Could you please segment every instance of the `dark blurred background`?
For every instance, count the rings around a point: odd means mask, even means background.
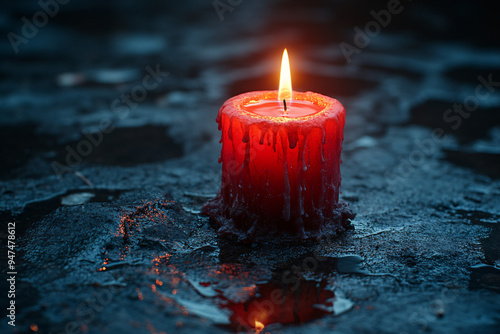
[[[250,272],[272,272],[287,265],[277,261],[313,250],[332,257],[342,254],[362,254],[367,270],[394,275],[397,279],[313,273],[314,278],[332,281],[354,305],[348,312],[298,326],[275,324],[271,331],[312,332],[414,333],[429,329],[442,333],[492,333],[498,330],[499,252],[500,182],[500,27],[498,4],[492,1],[396,1],[202,0],[178,1],[16,0],[0,4],[0,195],[0,220],[18,222],[18,326],[11,328],[3,319],[0,328],[18,333],[68,332],[67,325],[77,321],[74,333],[114,333],[215,332],[235,330],[216,320],[229,313],[213,314],[197,307],[228,309],[193,287],[212,269],[237,263]],[[294,90],[319,92],[341,100],[347,111],[343,157],[343,198],[356,209],[355,231],[339,241],[309,245],[271,248],[266,254],[218,239],[211,223],[197,213],[205,200],[216,193],[220,184],[219,133],[214,119],[224,100],[246,91],[277,89],[282,49],[289,50]],[[141,203],[167,197],[183,207],[174,213],[160,207],[179,222],[169,231],[137,232],[141,239],[127,246],[128,257],[107,255],[120,248],[114,234],[123,216]],[[118,297],[90,319],[75,316],[75,309],[105,286],[116,287]],[[444,289],[454,289],[454,302],[445,302],[444,319],[429,303],[440,298]],[[151,253],[173,255],[168,265],[156,259],[163,271],[152,277]],[[170,290],[159,296],[157,278],[173,286],[188,281],[177,296]],[[137,291],[149,290],[148,303],[139,303]],[[116,262],[113,272],[101,273],[102,265]],[[1,285],[4,305],[7,286]],[[259,276],[251,284],[267,279]],[[164,235],[159,242],[153,235]]]

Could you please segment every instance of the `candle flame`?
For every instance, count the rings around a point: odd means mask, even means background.
[[[257,332],[257,333],[263,330],[265,326],[264,325],[263,323],[255,319],[255,324],[254,326]]]
[[[290,105],[292,98],[292,90],[291,77],[289,61],[287,50],[285,48],[282,59],[280,79],[278,96],[278,100],[281,102],[285,99]]]

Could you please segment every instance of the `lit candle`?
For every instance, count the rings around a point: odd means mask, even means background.
[[[293,92],[288,57],[285,49],[282,62],[279,91],[258,91],[241,94],[226,101],[220,110],[216,120],[222,133],[222,149],[219,161],[222,165],[222,186],[218,196],[203,206],[203,212],[221,225],[220,234],[235,234],[241,239],[251,239],[272,234],[283,233],[297,235],[301,238],[329,236],[337,235],[349,227],[354,214],[345,202],[339,202],[340,185],[341,181],[340,168],[345,110],[341,103],[335,99],[311,92]]]

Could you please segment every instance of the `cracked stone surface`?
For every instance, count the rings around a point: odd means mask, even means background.
[[[9,326],[7,316],[0,323],[1,333],[121,333],[259,332],[259,321],[269,333],[497,333],[500,329],[500,112],[500,40],[495,11],[486,4],[465,2],[401,1],[402,10],[347,61],[340,48],[341,42],[355,46],[356,31],[374,19],[369,12],[387,9],[387,1],[237,1],[220,18],[211,1],[168,2],[127,0],[118,2],[74,1],[65,5],[15,53],[7,37],[0,40],[0,130],[2,163],[0,167],[2,269],[7,265],[7,222],[16,222],[16,327]],[[245,244],[217,236],[217,226],[199,213],[202,205],[216,194],[220,185],[220,137],[215,120],[219,106],[232,95],[254,90],[277,89],[280,56],[285,46],[290,52],[294,90],[318,92],[338,99],[347,108],[342,157],[342,197],[358,213],[352,223],[355,229],[338,238],[298,243],[276,242]],[[11,32],[22,34],[23,18],[42,10],[36,2],[18,1],[1,5],[0,29],[4,38]],[[1,279],[2,310],[7,307],[7,280]]]

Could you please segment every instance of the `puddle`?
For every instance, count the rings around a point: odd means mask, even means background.
[[[193,302],[183,296],[177,295],[173,298],[186,308],[189,313],[212,320],[221,327],[237,332],[267,331],[289,325],[298,325],[328,316],[335,316],[348,311],[354,306],[353,302],[343,297],[342,293],[335,290],[335,274],[350,274],[373,275],[362,269],[363,258],[354,254],[336,258],[307,256],[283,264],[270,273],[264,268],[226,263],[198,274],[206,279],[187,273],[185,278],[203,300],[198,302]]]
[[[466,144],[471,143],[479,139],[487,137],[489,130],[500,123],[500,113],[498,113],[498,107],[490,108],[480,108],[470,113],[468,118],[461,118],[454,113],[447,116],[451,119],[446,122],[444,118],[444,113],[449,109],[453,109],[454,102],[434,99],[430,99],[412,108],[409,123],[424,126],[431,129],[440,128],[444,130],[446,134],[455,135],[461,144]],[[461,104],[464,102],[456,101],[457,104]]]
[[[256,284],[248,289],[248,297],[242,302],[235,302],[228,300],[221,299],[220,307],[231,311],[230,322],[230,327],[237,332],[246,331],[253,329],[263,329],[268,326],[274,324],[279,324],[286,325],[293,324],[297,325],[306,322],[317,319],[329,314],[334,314],[334,305],[336,301],[336,296],[332,288],[328,286],[327,280],[315,281],[291,276],[284,280],[275,279],[262,284]]]
[[[108,165],[131,166],[146,163],[158,162],[182,156],[183,152],[183,146],[172,139],[168,134],[169,126],[160,126],[146,125],[139,127],[133,127],[117,128],[108,134],[104,134],[99,145],[92,145],[92,151],[87,156],[79,157],[84,161],[96,164]],[[0,179],[13,178],[16,170],[23,167],[32,159],[36,157],[42,157],[50,163],[54,160],[66,166],[66,158],[70,155],[69,161],[74,161],[74,156],[69,154],[66,148],[68,146],[75,151],[83,139],[88,143],[87,138],[83,137],[77,140],[63,144],[59,142],[56,136],[37,132],[37,126],[30,124],[20,126],[0,126],[0,139],[7,144],[0,147],[0,154],[5,158],[0,165]],[[33,168],[30,173],[38,173]],[[55,160],[52,154],[56,155]]]
[[[491,231],[487,238],[482,239],[481,244],[484,252],[485,262],[471,267],[471,274],[469,284],[469,289],[479,289],[483,288],[495,291],[500,292],[500,216],[492,214],[487,212],[474,210],[453,210],[452,213],[461,218],[468,219],[472,224],[484,226],[490,228]]]
[[[473,290],[476,289],[487,289],[495,291],[500,293],[500,268],[490,265],[484,264],[480,264],[475,266],[471,267],[472,271],[470,277],[469,288]]]
[[[488,68],[487,67],[469,66],[462,66],[458,67],[454,67],[445,71],[444,74],[446,77],[457,82],[462,83],[473,85],[475,88],[480,82],[478,79],[479,75],[486,79],[491,75],[494,79],[500,77],[500,68],[496,67],[492,67]]]
[[[31,224],[41,220],[44,216],[49,214],[58,208],[64,205],[77,205],[89,202],[109,202],[115,200],[124,190],[93,189],[91,190],[70,190],[63,194],[58,195],[45,199],[27,203],[21,213],[16,215],[1,213],[10,216],[9,220],[16,221],[17,234],[21,237]]]
[[[146,125],[141,127],[131,127],[117,128],[108,134],[104,134],[102,141],[99,145],[93,147],[92,152],[87,156],[82,159],[93,164],[107,165],[130,166],[147,163],[158,162],[173,158],[183,156],[183,150],[182,145],[174,141],[168,134],[168,126],[160,126]],[[56,161],[65,164],[66,156],[70,153],[64,148],[60,148]],[[83,138],[73,142],[67,143],[64,147],[76,148]]]
[[[57,142],[56,136],[39,133],[37,131],[37,126],[33,124],[24,124],[26,125],[14,126],[0,126],[0,136],[1,142],[5,144],[0,146],[0,153],[2,157],[2,162],[0,165],[0,177],[4,179],[6,178],[10,178],[15,170],[25,165],[33,157],[42,152],[47,152],[54,148]]]
[[[77,193],[68,195],[61,198],[61,204],[64,205],[71,206],[76,205],[80,205],[90,201],[95,195],[93,193],[85,192],[80,192],[82,193]]]
[[[446,160],[456,165],[472,169],[480,173],[496,179],[500,178],[500,154],[490,153],[477,152],[473,152],[450,150],[444,149],[445,159]]]

